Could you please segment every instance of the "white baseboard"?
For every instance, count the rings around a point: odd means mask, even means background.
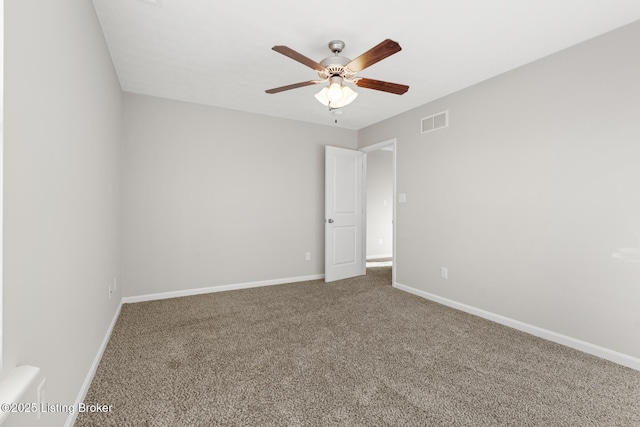
[[[393,256],[393,254],[381,254],[379,255],[368,255],[366,256],[366,260],[370,260],[384,258],[389,258]]]
[[[120,313],[122,305],[122,302],[120,302],[112,320],[95,357],[76,400],[74,408],[78,409],[79,403],[83,402],[89,389],[97,369],[110,338]],[[71,427],[74,425],[78,412],[76,409],[68,417],[64,427]]]
[[[159,293],[135,296],[125,297],[122,300],[123,303],[133,303],[157,300],[196,295],[210,293],[251,288],[258,287],[300,282],[316,280],[324,278],[324,274],[287,278],[243,283],[208,287],[184,290]]]
[[[640,359],[626,354],[567,336],[484,310],[442,297],[398,283],[394,283],[393,287],[441,304],[463,311],[530,334],[586,353],[591,354],[627,367],[640,371]]]

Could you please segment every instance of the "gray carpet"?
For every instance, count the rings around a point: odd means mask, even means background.
[[[368,269],[367,276],[327,284],[315,281],[124,305],[85,402],[113,404],[112,414],[80,414],[75,426],[306,426],[325,425],[370,426],[640,426],[640,372],[629,369],[432,302],[390,287],[390,268]]]

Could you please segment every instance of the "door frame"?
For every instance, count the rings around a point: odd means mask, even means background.
[[[392,285],[396,285],[397,263],[396,245],[397,225],[396,211],[397,191],[397,139],[393,138],[375,144],[360,148],[358,151],[363,152],[363,177],[362,182],[363,190],[363,228],[362,239],[364,263],[364,270],[362,274],[366,274],[367,214],[367,194],[366,190],[367,176],[367,153],[387,148],[392,148],[393,186],[392,217],[392,272]]]

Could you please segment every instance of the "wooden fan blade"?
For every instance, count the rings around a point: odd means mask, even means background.
[[[401,95],[407,92],[410,86],[383,81],[365,78],[359,78],[354,80],[355,86],[371,89],[382,91],[395,94]]]
[[[387,39],[382,42],[361,55],[349,63],[346,67],[347,68],[354,72],[358,72],[402,50],[400,46],[397,42]]]
[[[315,61],[301,54],[286,46],[277,45],[271,49],[299,62],[317,71],[324,71],[326,67],[324,67]]]
[[[271,89],[265,91],[266,93],[273,94],[293,89],[312,85],[320,83],[320,81],[305,81],[307,82],[302,82],[289,85]]]

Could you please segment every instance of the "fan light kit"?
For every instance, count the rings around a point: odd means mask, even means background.
[[[340,108],[352,102],[358,95],[358,94],[349,87],[343,85],[339,77],[335,76],[330,78],[330,85],[324,88],[314,96],[316,99],[325,106],[329,106],[331,109]]]
[[[387,39],[353,60],[339,55],[345,47],[345,43],[340,40],[331,41],[327,46],[335,55],[324,59],[318,63],[286,46],[273,46],[273,50],[299,62],[317,71],[320,80],[312,80],[266,90],[266,93],[273,94],[301,87],[317,84],[328,83],[315,97],[319,102],[333,110],[344,107],[352,102],[359,95],[344,83],[348,83],[360,87],[401,95],[407,92],[410,86],[365,78],[355,77],[356,73],[402,50],[397,42]]]

